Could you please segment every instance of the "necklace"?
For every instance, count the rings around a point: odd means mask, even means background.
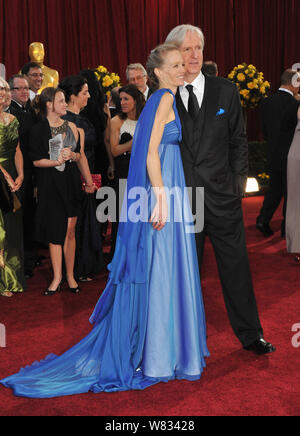
[[[60,134],[65,134],[67,132],[68,126],[68,122],[66,119],[62,125],[58,127],[54,127],[50,126],[51,133],[52,137],[54,137]]]
[[[0,122],[7,126],[10,122],[10,118],[8,114],[4,112],[3,111],[0,115]]]

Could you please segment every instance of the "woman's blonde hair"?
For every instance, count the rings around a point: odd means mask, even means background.
[[[170,43],[167,43],[160,45],[153,50],[151,52],[148,58],[146,69],[147,69],[148,76],[151,81],[154,88],[158,88],[159,86],[159,80],[155,73],[155,69],[157,68],[161,68],[164,63],[164,54],[174,51],[178,51],[178,47],[175,45]]]
[[[6,91],[9,91],[10,89],[9,84],[5,81],[7,80],[4,80],[0,75],[0,86],[5,88]]]

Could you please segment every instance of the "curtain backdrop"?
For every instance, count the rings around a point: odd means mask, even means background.
[[[45,64],[59,71],[61,77],[70,74],[75,74],[84,68],[92,68],[101,64],[118,73],[125,83],[124,73],[128,63],[135,62],[145,63],[150,50],[163,41],[171,29],[178,24],[189,23],[201,26],[206,36],[205,58],[214,60],[219,64],[220,75],[226,76],[235,65],[244,61],[254,64],[272,84],[273,91],[277,88],[282,71],[296,63],[300,63],[299,44],[299,36],[300,0],[0,0],[0,61],[6,65],[7,77],[17,72],[28,60],[28,47],[31,42],[39,41],[44,43],[46,52]],[[249,116],[249,137],[254,140],[260,136],[260,132],[257,111],[250,111]]]

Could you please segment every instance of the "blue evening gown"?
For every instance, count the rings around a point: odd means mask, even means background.
[[[162,231],[155,231],[149,221],[151,206],[145,205],[141,214],[146,211],[147,219],[136,222],[120,222],[115,255],[110,267],[110,273],[107,285],[95,308],[90,320],[94,325],[92,331],[80,342],[61,356],[49,355],[43,362],[37,362],[0,382],[5,386],[13,389],[15,395],[36,398],[46,398],[90,392],[95,393],[142,389],[160,382],[176,379],[198,380],[205,366],[205,357],[209,356],[206,344],[206,328],[194,234],[187,232],[187,225],[193,222],[188,198],[175,195],[169,211],[170,219]],[[127,189],[137,186],[150,190],[150,182],[147,175],[146,162],[149,142],[157,108],[164,93],[172,91],[164,89],[154,93],[147,103],[138,123],[134,140]],[[185,181],[179,145],[181,138],[181,126],[174,99],[175,120],[166,125],[159,150],[164,185],[169,188],[185,188]],[[122,211],[123,218],[135,204],[129,198]],[[182,212],[184,222],[174,222],[174,213]]]

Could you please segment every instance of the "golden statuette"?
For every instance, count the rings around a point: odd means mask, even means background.
[[[59,73],[55,70],[48,67],[43,64],[45,55],[44,45],[40,42],[32,42],[29,47],[29,54],[31,62],[35,62],[40,65],[40,67],[44,76],[42,86],[39,91],[39,94],[45,87],[57,87],[59,83]]]

